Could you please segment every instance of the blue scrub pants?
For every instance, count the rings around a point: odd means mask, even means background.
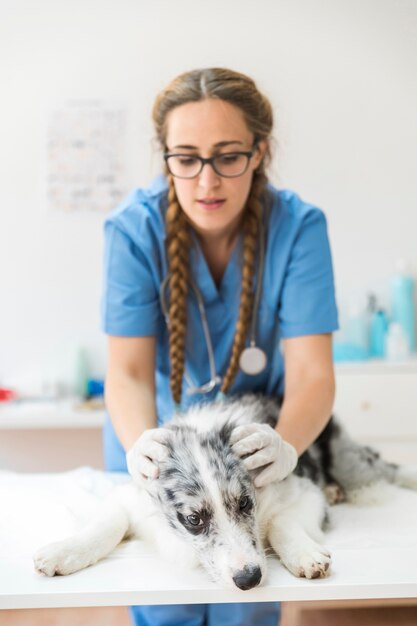
[[[134,606],[129,608],[132,623],[137,626],[278,626],[280,619],[280,607],[278,602],[269,602],[267,603],[243,603],[209,604],[169,605],[156,605]],[[125,452],[114,432],[109,418],[107,417],[103,432],[103,443],[105,467],[109,471],[127,471],[125,456]]]

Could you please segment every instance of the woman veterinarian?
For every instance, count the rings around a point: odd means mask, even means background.
[[[110,417],[104,431],[106,467],[111,470],[126,470],[126,450],[131,474],[146,481],[158,478],[158,455],[163,449],[163,429],[156,428],[171,419],[176,409],[200,401],[215,401],[219,396],[251,391],[284,398],[278,426],[252,448],[247,440],[247,467],[267,466],[258,479],[263,483],[284,477],[295,468],[298,456],[311,444],[330,418],[334,396],[331,333],[338,327],[331,258],[324,214],[291,191],[280,191],[268,184],[265,171],[270,158],[270,143],[273,120],[271,105],[249,77],[229,70],[213,68],[188,72],[177,77],[156,99],[152,117],[165,162],[165,174],[146,189],[136,189],[105,222],[105,278],[103,302],[103,327],[108,337],[108,369],[106,379],[106,402]],[[143,626],[236,626],[240,625],[275,626],[279,621],[278,603],[131,607],[133,623]]]

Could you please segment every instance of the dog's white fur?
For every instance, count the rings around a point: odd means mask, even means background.
[[[331,562],[330,554],[323,545],[324,537],[322,529],[326,515],[326,500],[323,490],[307,476],[292,474],[282,482],[275,482],[256,490],[241,461],[234,456],[225,439],[224,425],[230,430],[235,426],[254,421],[268,422],[267,412],[277,411],[277,407],[254,398],[244,398],[239,400],[193,408],[186,416],[172,422],[173,439],[171,463],[161,467],[161,476],[144,488],[132,482],[118,487],[103,504],[100,514],[77,535],[41,548],[33,557],[36,570],[48,576],[70,574],[93,564],[110,553],[124,538],[137,537],[153,543],[162,556],[189,566],[203,565],[213,579],[225,586],[236,585],[242,589],[248,589],[262,583],[266,574],[265,547],[271,547],[288,570],[296,576],[311,578],[327,576]],[[339,434],[330,442],[335,450],[347,449],[346,459],[354,458],[352,475],[364,473],[357,465],[357,459],[365,450]],[[381,478],[417,489],[417,475],[409,470],[391,470]],[[201,524],[192,526],[189,521],[197,510]],[[339,474],[349,473],[350,460],[346,462]],[[378,461],[383,469],[377,470],[384,473],[388,465]],[[193,473],[198,475],[197,485],[193,480]],[[319,453],[312,448],[312,458]],[[357,479],[351,487],[359,486]],[[253,506],[246,505],[253,498]],[[363,476],[362,483],[370,482]]]
[[[99,515],[75,536],[46,545],[33,556],[36,570],[48,576],[67,575],[92,565],[107,555],[126,537],[137,537],[154,544],[160,554],[176,563],[181,563],[194,567],[199,564],[194,552],[190,551],[190,545],[174,535],[147,492],[132,484],[116,487],[114,492],[103,505]],[[330,554],[321,544],[324,535],[320,528],[323,513],[324,499],[319,489],[313,489],[308,480],[292,475],[287,480],[269,485],[259,490],[258,521],[262,530],[261,539],[264,544],[268,541],[283,563],[295,575],[310,578],[324,575],[330,564]],[[219,569],[222,573],[221,582],[226,585],[232,585],[232,574],[236,571],[243,570],[246,564],[259,564],[264,576],[266,568],[265,556],[244,541],[242,536],[236,533],[236,527],[230,525],[223,537],[225,545],[229,544],[228,550],[223,547],[218,560]]]

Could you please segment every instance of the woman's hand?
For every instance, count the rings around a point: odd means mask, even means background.
[[[266,424],[252,423],[246,425],[238,426],[233,430],[230,441],[233,451],[240,457],[244,457],[243,462],[248,471],[267,466],[254,479],[255,487],[262,487],[276,480],[280,481],[287,477],[296,467],[298,459],[297,453],[294,447],[283,439],[273,428]]]
[[[145,430],[126,454],[126,459],[128,471],[134,480],[142,484],[147,481],[158,478],[159,474],[159,468],[158,463],[166,458],[168,454],[168,449],[166,445],[169,438],[170,432],[168,428],[155,428]]]

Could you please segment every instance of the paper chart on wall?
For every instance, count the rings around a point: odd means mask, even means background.
[[[115,207],[126,193],[126,146],[127,121],[126,108],[122,105],[100,100],[79,99],[68,101],[50,109],[47,119],[46,130],[46,165],[47,203],[50,210],[72,211],[85,210],[105,212]]]

